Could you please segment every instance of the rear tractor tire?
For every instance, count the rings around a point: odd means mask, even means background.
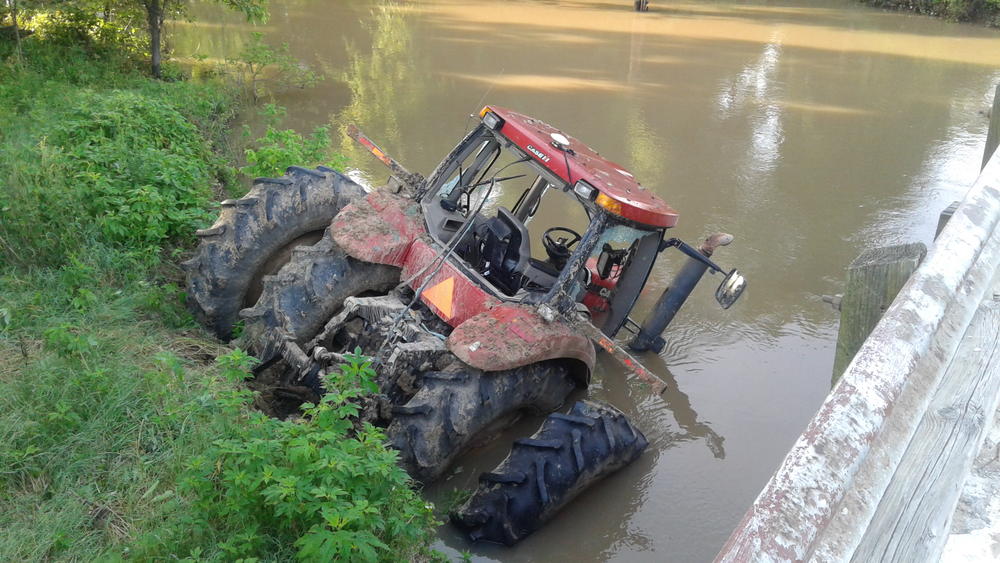
[[[637,459],[648,444],[646,439],[615,407],[602,403],[580,401],[568,415],[555,413],[549,416],[538,431],[529,438],[516,440],[509,456],[491,472],[481,475],[478,489],[467,502],[450,516],[454,524],[465,531],[473,541],[483,540],[511,545],[533,532],[584,489]]]
[[[277,274],[264,277],[260,298],[253,307],[241,311],[240,315],[245,321],[245,339],[260,361],[266,362],[279,352],[275,336],[278,330],[297,344],[304,344],[317,335],[342,306],[346,298],[369,293],[385,293],[398,283],[400,270],[396,267],[360,261],[349,256],[333,241],[331,233],[328,229],[315,245],[293,249],[290,258]]]
[[[483,372],[463,365],[464,369],[454,373],[431,372],[423,374],[423,386],[406,404],[392,408],[393,420],[387,431],[390,442],[400,453],[400,463],[414,479],[427,483],[440,477],[456,457],[492,430],[499,430],[503,424],[512,422],[520,411],[528,410],[539,413],[548,413],[560,407],[575,384],[564,363],[556,361],[547,361],[515,369],[496,372]]]
[[[349,203],[366,195],[363,188],[338,172],[322,167],[314,170],[290,166],[282,178],[257,178],[249,192],[243,198],[223,201],[221,214],[212,227],[196,231],[200,244],[194,257],[181,265],[187,272],[188,306],[196,318],[220,339],[230,340],[241,309],[254,305],[261,293],[262,278],[279,270],[295,247],[314,244],[339,211]]]

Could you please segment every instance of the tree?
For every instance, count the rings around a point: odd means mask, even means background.
[[[0,18],[1,23],[7,15],[13,24],[8,28],[0,27],[0,37],[9,33],[14,38],[16,47],[15,50],[16,61],[20,63],[22,59],[22,52],[21,37],[26,33],[20,28],[19,17],[19,5],[17,0],[5,0],[4,4],[5,12],[4,16]]]
[[[271,46],[263,40],[263,34],[259,32],[251,32],[249,41],[236,59],[227,59],[227,63],[236,69],[236,76],[240,83],[245,84],[256,103],[264,93],[273,93],[280,88],[293,86],[303,88],[315,85],[320,79],[314,71],[291,55],[287,43],[283,43],[278,47]]]
[[[161,78],[163,31],[164,22],[169,18],[179,18],[185,16],[190,0],[0,0],[0,23],[6,17],[12,20],[12,30],[17,40],[25,33],[18,29],[25,13],[47,12],[82,15],[85,21],[102,21],[106,24],[113,22],[121,29],[139,30],[144,28],[149,37],[149,50],[151,58],[151,72],[156,78]],[[242,13],[250,23],[262,23],[267,21],[267,0],[214,0]]]
[[[187,0],[138,0],[145,10],[147,26],[150,41],[151,69],[153,76],[161,78],[162,38],[163,25],[167,16],[177,16],[183,14],[187,4]],[[266,0],[217,0],[233,9],[242,12],[250,23],[264,23],[267,18]],[[126,0],[127,4],[137,0]]]

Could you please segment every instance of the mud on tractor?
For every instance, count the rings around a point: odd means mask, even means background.
[[[500,107],[487,106],[479,122],[426,179],[403,168],[354,128],[349,132],[394,172],[387,186],[370,192],[335,170],[291,167],[281,179],[257,179],[245,198],[223,201],[221,215],[212,227],[198,232],[201,242],[195,257],[186,262],[189,302],[198,319],[225,340],[242,319],[246,344],[261,361],[255,372],[274,402],[292,408],[323,393],[324,373],[358,347],[373,357],[380,392],[363,404],[363,418],[383,427],[403,466],[420,483],[439,479],[460,454],[526,412],[554,413],[574,388],[587,386],[600,346],[660,391],[663,385],[613,340],[623,328],[635,334],[632,350],[659,350],[664,344],[660,335],[705,271],[723,272],[710,258],[716,247],[730,243],[732,236],[717,233],[696,248],[664,235],[679,215],[626,171],[577,140],[540,121]],[[509,456],[493,471],[481,475],[477,491],[451,517],[472,538],[512,544],[537,528],[584,488],[637,458],[648,442],[614,406],[582,400],[565,413],[550,414],[533,437],[516,440]],[[642,327],[628,317],[659,253],[674,246],[689,257]],[[715,294],[723,308],[733,304],[746,284],[735,269],[727,274]]]

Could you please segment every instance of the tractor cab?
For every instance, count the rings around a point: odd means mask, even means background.
[[[448,156],[430,176],[422,203],[428,232],[440,243],[450,248],[469,275],[501,301],[538,304],[549,303],[564,311],[574,308],[587,313],[604,334],[613,335],[622,327],[648,276],[667,230],[677,222],[677,213],[664,202],[638,184],[626,169],[605,159],[589,147],[542,122],[515,112],[492,106],[481,111],[482,122]]]

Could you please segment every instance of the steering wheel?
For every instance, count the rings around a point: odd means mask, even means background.
[[[572,247],[576,245],[582,238],[580,234],[566,227],[553,227],[548,229],[543,233],[542,240],[544,248],[551,261],[557,268],[562,269],[571,253]],[[557,238],[552,237],[557,233],[562,233],[570,236]]]

